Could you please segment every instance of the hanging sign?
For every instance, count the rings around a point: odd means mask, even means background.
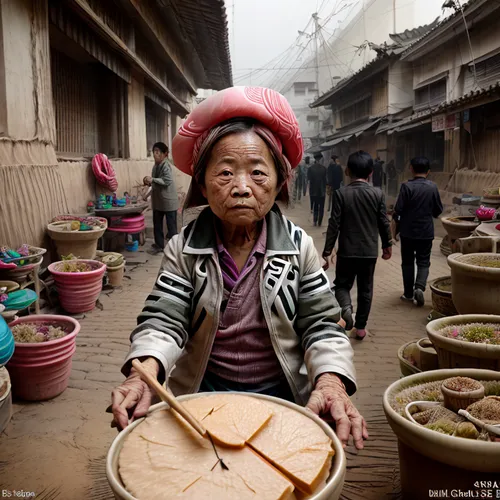
[[[436,115],[432,117],[432,131],[435,132],[439,132],[445,130],[446,119],[446,115],[442,114],[443,115]]]

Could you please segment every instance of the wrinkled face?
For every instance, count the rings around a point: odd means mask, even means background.
[[[161,163],[167,156],[167,154],[162,152],[160,149],[156,148],[154,148],[153,151],[153,156],[156,164],[157,163]]]
[[[277,170],[271,153],[265,142],[254,131],[246,131],[227,135],[216,143],[212,150],[205,174],[205,184],[201,189],[215,215],[223,221],[238,226],[247,226],[263,219],[272,207],[279,192]]]

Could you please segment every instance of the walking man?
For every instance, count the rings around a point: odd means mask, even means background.
[[[377,155],[377,157],[374,162],[374,169],[372,177],[372,183],[374,187],[382,188],[383,182],[383,163],[384,163]]]
[[[333,155],[330,163],[327,170],[327,180],[328,202],[328,207],[327,212],[330,213],[332,207],[333,193],[341,187],[343,180],[343,170],[340,164],[339,156]]]
[[[307,184],[306,173],[306,166],[304,165],[309,165],[309,157],[306,157],[299,165],[296,169],[295,175],[294,194],[294,201],[300,201],[304,187],[304,184]],[[304,195],[305,197],[305,192]]]
[[[308,170],[309,192],[311,203],[311,210],[313,214],[313,222],[314,226],[321,226],[324,213],[324,209],[326,193],[327,177],[327,169],[320,162],[323,158],[321,153],[316,153],[314,156],[315,162]]]
[[[152,176],[144,178],[144,184],[148,185],[152,187],[152,201],[154,233],[154,243],[150,253],[155,254],[163,252],[165,246],[165,242],[163,226],[164,218],[166,219],[168,234],[168,239],[177,234],[177,220],[178,198],[171,165],[168,160],[168,146],[162,142],[156,142],[153,147],[153,155],[155,162],[152,171]]]
[[[372,302],[374,274],[378,253],[378,237],[381,236],[384,261],[392,257],[392,247],[390,225],[386,212],[385,199],[381,190],[370,185],[368,180],[373,170],[373,161],[370,155],[362,150],[349,156],[346,173],[351,179],[351,183],[334,192],[332,211],[328,227],[325,245],[322,256],[326,262],[325,269],[329,266],[328,260],[332,255],[338,237],[339,245],[336,266],[336,276],[334,284],[336,298],[342,309],[342,317],[346,323],[346,331],[355,327],[355,335],[361,341],[366,335],[366,327]],[[358,300],[355,322],[353,320],[353,309],[350,294],[355,279],[357,280]]]
[[[303,196],[305,197],[307,193],[308,177],[308,171],[310,167],[310,157],[306,156],[304,162],[305,160],[305,164],[303,167]]]
[[[399,222],[402,262],[402,271],[404,286],[404,293],[401,299],[412,302],[421,307],[425,304],[424,294],[429,273],[431,252],[434,235],[434,227],[433,218],[437,218],[442,213],[443,209],[438,188],[435,183],[427,179],[430,169],[430,161],[424,157],[418,157],[411,160],[411,171],[414,178],[407,182],[403,183],[394,209],[395,217]],[[415,279],[415,260],[417,267],[417,271]]]

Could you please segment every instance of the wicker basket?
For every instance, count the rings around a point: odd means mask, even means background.
[[[438,278],[431,283],[430,287],[432,294],[432,303],[434,311],[435,311],[445,316],[453,316],[458,314],[453,302],[452,297],[452,292],[443,290],[438,286],[448,284],[451,286],[451,276],[446,276]]]

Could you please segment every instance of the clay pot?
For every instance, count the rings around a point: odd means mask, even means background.
[[[439,370],[424,372],[401,379],[393,383],[384,393],[383,404],[386,417],[398,441],[402,496],[406,500],[420,500],[429,496],[429,491],[440,490],[469,491],[474,481],[497,481],[500,473],[500,444],[461,438],[442,434],[411,422],[393,409],[389,403],[394,396],[405,388],[427,382],[442,380],[450,377],[459,376],[469,377],[478,380],[500,380],[500,373],[486,370],[462,369],[458,370]]]
[[[9,374],[5,367],[0,367],[0,389],[5,385],[3,392],[4,393],[0,393],[0,433],[2,433],[8,424],[11,418],[12,414],[12,405],[11,384]]]
[[[492,261],[498,261],[500,264],[500,254],[488,253],[476,253],[467,255],[459,254],[453,254],[448,257],[448,263],[451,269],[453,302],[459,314],[500,314],[500,268],[488,267],[478,265],[478,263]]]
[[[103,263],[91,260],[78,260],[92,266],[93,271],[72,273],[68,272],[61,272],[56,269],[64,262],[55,262],[49,266],[49,270],[53,276],[58,293],[61,305],[68,313],[81,313],[93,310],[96,302],[102,290],[102,280],[106,267]]]
[[[475,216],[458,216],[456,217],[445,217],[441,218],[441,221],[450,238],[451,243],[460,238],[465,238],[469,236],[475,229],[479,224],[478,222],[474,222]]]
[[[398,356],[400,367],[401,372],[403,377],[404,377],[418,373],[422,372],[418,367],[409,362],[404,356],[404,354],[407,349],[412,349],[415,356],[417,350],[416,341],[411,341],[404,344],[399,348],[398,352]]]
[[[63,229],[71,221],[61,221],[52,223],[47,226],[47,232],[55,244],[58,256],[60,257],[72,254],[78,258],[83,259],[94,259],[96,255],[98,241],[106,231],[107,223],[106,219],[99,219],[103,222],[106,222],[106,227],[102,229],[91,230],[87,231],[67,231]]]
[[[330,475],[326,482],[326,486],[311,496],[307,497],[310,500],[334,500],[339,499],[342,492],[346,469],[346,460],[344,451],[340,441],[330,426],[302,407],[285,400],[265,395],[250,393],[245,393],[246,396],[250,396],[291,408],[314,420],[324,431],[332,441],[335,452],[332,461],[332,465]],[[106,472],[109,483],[114,493],[116,499],[131,500],[137,499],[128,492],[127,492],[120,478],[118,467],[118,458],[125,441],[132,430],[144,420],[142,418],[135,421],[116,436],[108,452],[106,464]],[[202,393],[181,396],[177,398],[180,402],[195,398],[204,397]],[[166,403],[160,403],[150,408],[148,412],[162,410],[169,407]],[[237,493],[234,498],[238,498]]]
[[[488,315],[478,315],[472,314],[444,318],[435,320],[427,324],[426,328],[428,336],[437,351],[439,366],[441,368],[475,368],[488,369],[500,371],[500,346],[480,343],[474,343],[445,337],[438,333],[442,329],[448,326],[472,323],[500,323],[500,316]]]
[[[471,390],[461,391],[450,389],[447,384],[450,380],[446,380],[441,387],[441,391],[443,395],[445,407],[455,412],[461,409],[465,409],[470,405],[484,398],[485,392],[484,386],[476,381],[477,388]],[[455,379],[459,377],[454,377]]]
[[[37,262],[33,263],[26,264],[12,269],[6,269],[0,270],[0,278],[3,280],[9,280],[13,281],[17,283],[24,283],[27,279],[28,275],[33,271],[35,267],[41,264],[43,260],[42,256]]]
[[[126,262],[124,260],[120,265],[112,267],[107,266],[107,274],[110,286],[116,287],[121,286],[123,280]]]
[[[430,285],[432,296],[432,300],[433,310],[444,316],[449,316],[456,315],[457,311],[452,299],[452,292],[439,287],[446,285],[451,286],[451,276],[445,276],[435,279]]]
[[[80,324],[75,319],[66,316],[48,315],[34,315],[21,318],[11,323],[11,327],[23,323],[41,323],[45,325],[60,326],[68,333],[64,337],[46,342],[32,343],[16,343],[16,349],[13,357],[7,366],[11,377],[13,394],[18,398],[31,401],[41,401],[56,397],[66,389],[68,384],[72,365],[72,358],[76,350],[76,336],[80,330]]]

